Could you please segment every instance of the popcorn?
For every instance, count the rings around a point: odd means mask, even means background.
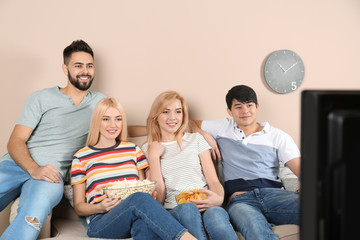
[[[145,179],[146,180],[126,180],[126,179],[122,181],[117,181],[113,183],[114,184],[108,187],[104,187],[103,189],[108,198],[119,198],[124,199],[130,195],[136,192],[143,192],[148,193],[151,195],[155,188],[156,184],[156,182]]]

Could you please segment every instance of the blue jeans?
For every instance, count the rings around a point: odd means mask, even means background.
[[[64,185],[62,180],[59,184],[55,183],[51,183],[41,180],[35,180],[25,171],[13,161],[9,160],[0,162],[0,210],[2,210],[12,201],[20,195],[20,199],[16,217],[0,238],[2,240],[8,239],[15,240],[17,239],[22,240],[35,240],[37,237],[44,222],[53,209],[60,201],[63,195],[63,191]],[[28,218],[36,218],[40,224],[34,224],[29,222]]]
[[[205,228],[211,240],[222,240],[226,239],[227,240],[238,239],[234,230],[230,222],[229,217],[226,211],[221,207],[212,207],[208,209],[201,215],[201,214],[195,204],[191,203],[183,203],[168,211],[184,226],[184,227],[188,229],[191,234],[200,240],[206,240],[207,236],[205,232]]]
[[[187,230],[168,213],[162,205],[153,198],[150,194],[138,192],[129,196],[108,212],[104,214],[98,214],[90,216],[90,222],[87,235],[90,237],[105,238],[127,238],[131,236],[134,240],[139,239],[179,239]]]
[[[288,224],[299,224],[299,197],[297,193],[276,188],[262,188],[260,189],[255,189],[244,194],[232,198],[228,204],[227,209],[232,223],[236,231],[238,231],[243,235],[245,239],[278,239],[277,235],[272,232],[271,224],[279,225]]]

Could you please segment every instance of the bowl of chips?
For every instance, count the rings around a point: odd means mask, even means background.
[[[132,194],[136,192],[140,192],[149,193],[151,196],[156,186],[156,181],[151,181],[146,179],[144,180],[126,180],[126,179],[122,181],[117,181],[112,184],[112,185],[104,187],[103,188],[104,193],[106,194],[108,198],[118,198],[125,199]]]
[[[179,193],[181,194],[176,195],[176,200],[178,204],[180,204],[188,202],[191,200],[203,200],[207,198],[208,196],[208,194],[204,192],[202,192],[198,189],[191,189],[193,190],[189,190]]]

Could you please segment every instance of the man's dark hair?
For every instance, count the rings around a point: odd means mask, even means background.
[[[74,40],[70,45],[65,48],[63,52],[63,56],[64,64],[66,64],[67,65],[72,54],[72,53],[77,52],[84,52],[89,53],[94,59],[94,54],[92,49],[91,48],[85,41],[81,40]]]
[[[226,96],[226,102],[228,109],[230,109],[231,111],[232,101],[235,99],[240,102],[245,103],[250,103],[252,102],[256,104],[257,106],[257,97],[255,91],[251,88],[247,86],[243,85],[238,85],[236,86],[235,86],[229,90]]]

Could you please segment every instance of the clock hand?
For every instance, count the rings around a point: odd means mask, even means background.
[[[286,72],[290,70],[290,69],[294,67],[299,63],[297,62],[295,63],[287,69],[284,71]]]
[[[286,71],[278,62],[279,67],[284,71],[282,72],[286,72]]]

